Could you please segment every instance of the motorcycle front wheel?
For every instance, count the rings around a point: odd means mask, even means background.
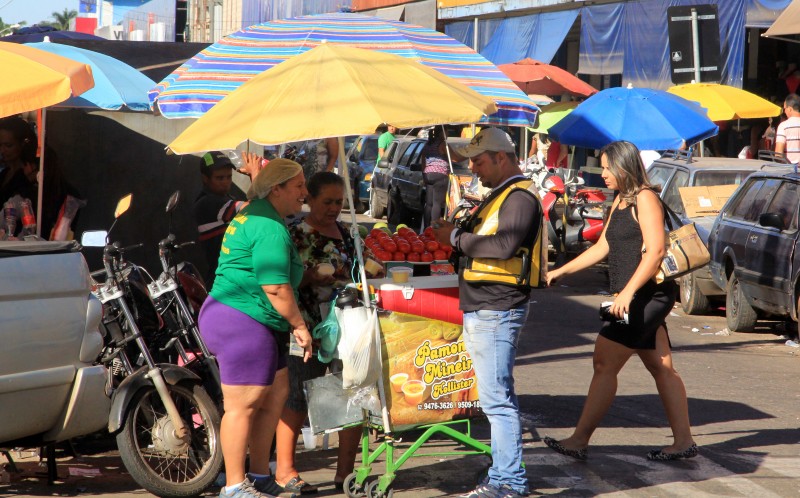
[[[168,390],[188,431],[186,438],[178,438],[173,429],[173,424],[155,388],[149,387],[140,390],[128,410],[123,427],[116,439],[121,458],[126,468],[137,483],[150,493],[162,497],[188,497],[200,494],[212,485],[222,466],[222,452],[219,442],[220,416],[216,406],[201,386],[168,385]]]

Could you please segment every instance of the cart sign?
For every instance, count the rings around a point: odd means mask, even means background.
[[[704,4],[691,6],[676,6],[667,8],[671,74],[671,81],[676,84],[688,83],[695,79],[695,71],[692,11],[696,11],[697,21],[697,35],[699,51],[700,82],[719,82],[721,78],[720,57],[720,37],[717,5]]]
[[[475,416],[480,408],[477,390],[477,384],[471,360],[463,342],[461,325],[398,312],[381,311],[380,320],[384,365],[383,378],[387,399],[390,422],[393,428],[447,421]]]

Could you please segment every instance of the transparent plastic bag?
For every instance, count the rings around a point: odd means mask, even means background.
[[[326,318],[314,327],[312,334],[312,338],[320,340],[320,346],[318,352],[318,360],[323,363],[329,363],[335,357],[340,337],[340,331],[339,322],[336,313],[335,298],[330,304],[330,309]]]
[[[379,326],[377,310],[359,307],[342,310],[336,308],[340,323],[341,334],[338,351],[343,364],[342,376],[344,389],[349,389],[370,386],[378,381],[381,373],[381,362],[379,345]]]

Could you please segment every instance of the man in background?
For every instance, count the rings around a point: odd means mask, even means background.
[[[230,193],[232,182],[232,174],[235,167],[228,156],[222,152],[214,151],[205,154],[201,157],[199,167],[203,184],[203,188],[194,203],[194,212],[199,234],[198,239],[205,256],[208,268],[205,277],[206,284],[209,291],[213,283],[223,237],[229,223],[245,203],[234,198]]]
[[[384,155],[387,149],[394,139],[397,129],[394,125],[387,125],[387,131],[380,135],[378,139],[378,154],[376,164],[379,162]]]
[[[787,119],[780,123],[777,128],[775,139],[775,152],[784,154],[790,163],[797,164],[800,160],[800,96],[794,93],[787,96],[785,100],[783,109]]]

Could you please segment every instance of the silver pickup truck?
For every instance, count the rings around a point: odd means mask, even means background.
[[[31,446],[64,440],[104,429],[107,425],[111,400],[105,393],[106,367],[95,364],[103,346],[103,339],[98,327],[102,316],[101,304],[91,293],[88,267],[76,244],[71,242],[15,242],[0,242],[0,363],[0,447]]]

